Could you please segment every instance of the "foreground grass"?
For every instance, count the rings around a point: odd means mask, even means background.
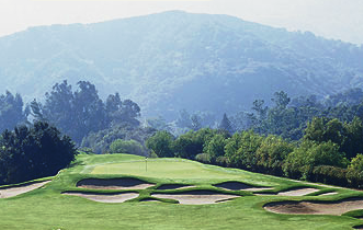
[[[219,167],[206,165],[190,161],[170,159],[160,159],[149,161],[147,172],[144,159],[136,156],[121,154],[96,156],[92,155],[80,155],[75,163],[71,168],[64,170],[43,188],[10,199],[0,199],[0,229],[60,229],[65,230],[78,229],[216,229],[352,229],[351,226],[363,224],[363,221],[346,216],[339,217],[335,216],[282,215],[267,212],[261,207],[266,203],[273,201],[292,199],[298,200],[307,199],[317,199],[313,197],[287,198],[268,196],[260,197],[247,193],[242,197],[229,202],[211,205],[184,205],[165,203],[156,203],[138,202],[138,199],[121,204],[106,204],[94,202],[83,198],[61,195],[65,191],[80,191],[85,189],[76,188],[77,181],[84,178],[111,178],[127,176],[137,177],[159,185],[163,183],[181,183],[194,184],[202,188],[208,188],[212,184],[224,181],[240,181],[253,185],[274,186],[275,190],[283,190],[288,188],[305,186],[307,185],[281,178],[242,171],[235,169],[227,169]],[[340,195],[318,199],[334,199],[361,194],[350,190],[335,188],[324,188],[320,187],[322,191],[329,190],[339,191]],[[141,197],[148,197],[154,188],[150,188],[139,192]]]

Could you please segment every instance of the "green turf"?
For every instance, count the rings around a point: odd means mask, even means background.
[[[217,191],[227,192],[210,186],[213,184],[226,181],[240,181],[253,185],[274,186],[274,191],[284,190],[293,187],[312,186],[282,178],[252,173],[236,169],[228,169],[215,166],[205,165],[195,162],[176,159],[150,159],[146,170],[144,158],[123,154],[105,155],[99,156],[82,154],[78,156],[77,161],[68,169],[64,170],[52,179],[54,180],[43,188],[12,198],[0,199],[0,229],[59,229],[66,230],[75,229],[79,230],[86,229],[216,229],[343,229],[349,229],[353,226],[363,224],[363,221],[350,217],[362,214],[353,211],[351,215],[341,216],[280,215],[267,212],[261,207],[266,203],[282,200],[298,200],[309,199],[334,200],[355,195],[359,195],[363,193],[345,189],[317,187],[324,191],[339,191],[339,195],[321,198],[309,196],[293,198],[270,196],[254,196],[250,193],[238,193],[246,196],[224,203],[209,205],[182,205],[165,202],[155,203],[139,202],[140,199],[149,198],[150,194],[156,191],[156,187],[164,183],[181,183],[198,185],[196,189],[213,189]],[[122,204],[106,204],[94,202],[80,197],[61,195],[64,191],[94,191],[85,189],[80,189],[75,186],[78,181],[85,178],[112,178],[132,176],[156,184],[156,186],[143,190],[137,190],[141,197]],[[112,193],[117,191],[98,191]]]

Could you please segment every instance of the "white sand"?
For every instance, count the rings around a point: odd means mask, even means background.
[[[319,195],[319,196],[323,196],[336,195],[339,193],[337,192],[327,192],[329,193],[324,193]]]
[[[36,189],[41,187],[46,184],[50,182],[51,181],[43,181],[45,182],[34,183],[27,185],[22,186],[12,187],[1,189],[0,190],[0,198],[7,198],[16,196]]]
[[[276,195],[285,196],[302,196],[310,194],[316,192],[320,191],[319,190],[314,188],[303,188],[299,189],[294,189],[282,192],[280,192]]]
[[[167,199],[171,199],[178,200],[180,204],[193,205],[213,204],[227,200],[237,198],[241,196],[231,195],[219,194],[215,193],[217,194],[196,195],[190,194],[153,194],[152,196],[159,198]]]
[[[128,200],[134,199],[135,198],[139,196],[139,194],[137,193],[126,193],[113,195],[103,194],[95,194],[77,193],[64,193],[62,194],[68,195],[77,196],[89,199],[97,202],[108,203],[122,203]]]
[[[264,207],[267,210],[275,213],[286,214],[304,214],[327,215],[341,215],[352,210],[363,209],[363,199],[355,199],[347,200],[339,202],[331,203],[303,202],[296,203],[290,202],[284,202],[273,204],[269,204]]]

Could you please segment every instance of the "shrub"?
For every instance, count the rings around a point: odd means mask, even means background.
[[[212,163],[212,158],[209,154],[205,153],[199,153],[201,154],[197,154],[195,158],[195,160],[203,163]]]
[[[118,139],[111,143],[110,147],[110,151],[113,153],[125,153],[139,155],[145,155],[146,152],[143,146],[138,142],[134,140],[128,140]]]
[[[165,131],[159,131],[156,133],[146,141],[146,147],[154,153],[159,157],[173,157],[174,155],[172,149],[172,143],[174,138],[169,132]]]

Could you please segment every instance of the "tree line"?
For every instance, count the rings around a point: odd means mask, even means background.
[[[202,112],[195,112],[190,114],[185,110],[181,110],[178,118],[173,122],[168,123],[160,119],[150,122],[152,127],[168,131],[177,136],[191,130],[197,131],[202,128],[220,128],[221,126],[231,133],[253,129],[257,134],[264,135],[275,134],[291,140],[300,140],[303,136],[308,123],[315,117],[321,117],[336,118],[343,122],[351,122],[355,116],[363,120],[363,89],[355,88],[323,98],[319,98],[315,95],[303,96],[292,98],[287,95],[284,91],[274,93],[269,104],[263,100],[258,99],[253,102],[249,111],[242,111],[235,114],[224,114],[220,120],[215,114],[206,111]]]
[[[332,184],[343,186],[360,187],[363,181],[363,127],[362,120],[355,116],[351,122],[342,122],[335,118],[321,117],[314,117],[304,130],[304,134],[302,138],[296,141],[286,139],[281,136],[272,134],[268,135],[259,134],[253,129],[237,132],[232,135],[225,129],[215,129],[205,128],[195,131],[191,130],[185,134],[175,137],[167,131],[160,131],[147,140],[146,146],[154,153],[160,157],[178,157],[196,160],[201,162],[239,168],[257,172],[269,174]]]
[[[134,102],[130,100],[121,100],[119,93],[111,94],[104,101],[99,97],[97,89],[92,83],[85,81],[81,81],[77,83],[77,89],[73,90],[71,85],[66,80],[61,83],[58,83],[53,86],[51,91],[46,93],[44,102],[35,99],[29,105],[25,105],[20,94],[13,95],[12,93],[8,92],[0,96],[0,131],[7,129],[12,129],[17,125],[31,124],[33,120],[47,122],[55,126],[68,135],[80,146],[83,139],[91,133],[96,133],[102,130],[111,128],[117,126],[122,126],[139,127],[140,107]]]
[[[109,95],[105,101],[101,100],[95,86],[89,82],[83,81],[78,82],[76,90],[72,90],[72,86],[64,81],[54,85],[51,91],[45,94],[45,99],[42,103],[36,100],[29,105],[25,105],[21,95],[8,92],[0,96],[0,144],[0,184],[18,183],[41,177],[54,175],[61,169],[67,166],[73,161],[77,151],[75,146],[92,147],[98,147],[99,153],[103,153],[112,147],[114,150],[134,152],[137,150],[137,154],[143,155],[146,151],[143,145],[135,141],[124,141],[121,139],[136,139],[142,143],[153,130],[143,130],[138,119],[140,115],[140,108],[136,103],[130,100],[121,100],[118,93]]]

